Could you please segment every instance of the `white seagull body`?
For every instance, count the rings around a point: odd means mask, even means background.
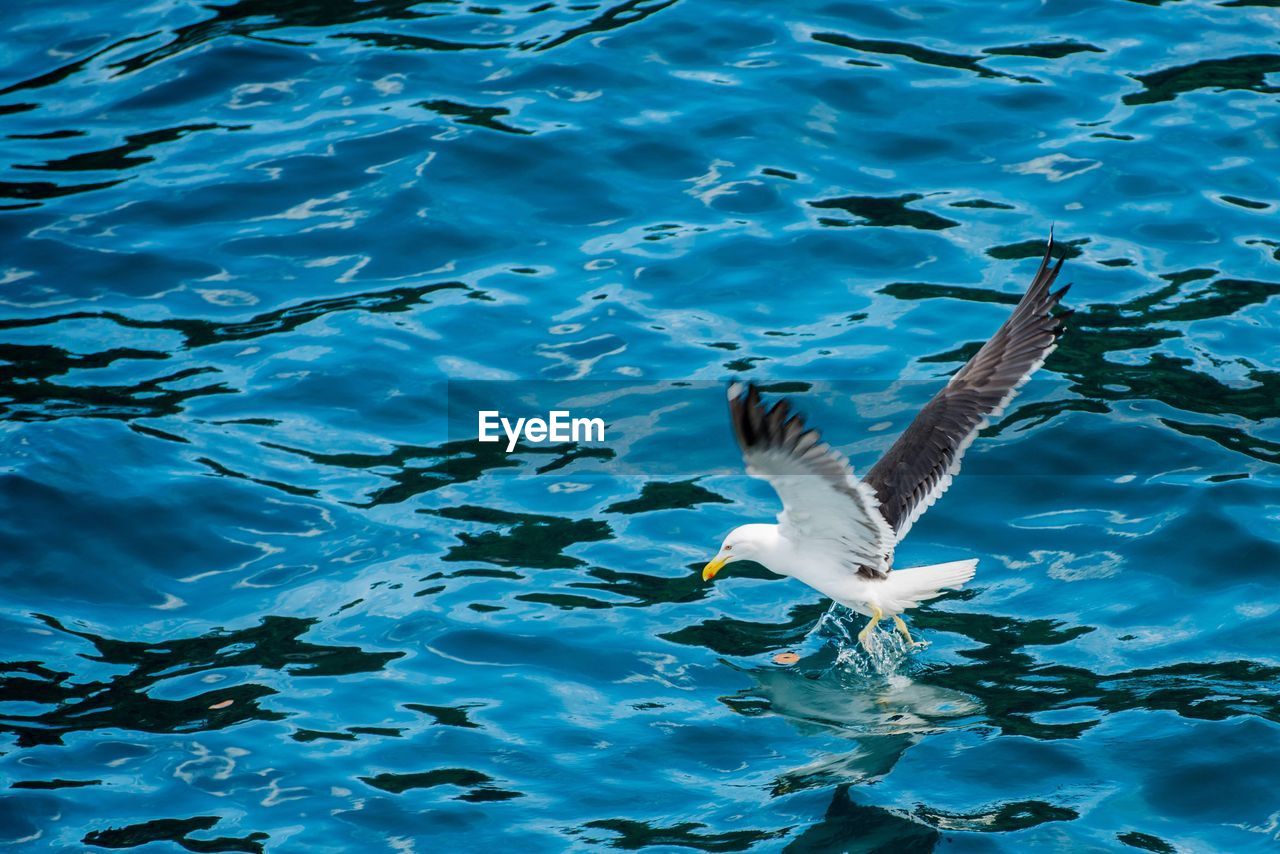
[[[916,520],[947,489],[969,445],[990,420],[999,416],[1017,391],[1054,348],[1064,314],[1051,313],[1068,289],[1050,290],[1063,263],[1051,265],[1052,239],[1031,285],[1011,315],[990,340],[936,394],[880,460],[859,481],[844,455],[828,446],[783,399],[766,410],[755,387],[734,383],[728,393],[734,433],[744,454],[748,474],[770,482],[784,506],[776,524],[750,524],[734,529],[702,574],[709,581],[729,562],[752,559],[776,574],[794,577],[843,605],[872,618],[858,638],[867,647],[872,629],[882,617],[892,616],[900,632],[911,641],[900,613],[972,579],[977,559],[904,569],[893,569],[894,550]]]

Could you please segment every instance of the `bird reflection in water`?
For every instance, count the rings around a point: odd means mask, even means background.
[[[981,716],[981,703],[969,694],[915,681],[910,673],[918,667],[911,646],[895,634],[881,633],[871,652],[863,652],[854,635],[852,615],[837,606],[825,615],[806,641],[795,664],[776,664],[739,668],[753,678],[755,684],[721,700],[743,715],[775,714],[789,721],[803,735],[834,734],[853,743],[852,749],[830,753],[777,777],[772,794],[780,795],[811,787],[872,782],[885,776],[908,749],[928,735],[966,725]]]

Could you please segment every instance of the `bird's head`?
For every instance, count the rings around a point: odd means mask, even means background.
[[[711,581],[726,564],[741,560],[750,560],[767,566],[765,559],[777,537],[776,526],[768,524],[748,524],[736,528],[728,534],[715,558],[703,568],[702,577],[704,581]]]

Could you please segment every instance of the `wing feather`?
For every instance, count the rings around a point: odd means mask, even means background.
[[[1052,314],[1070,286],[1050,291],[1065,258],[1051,265],[1053,242],[1051,233],[1047,249],[1030,287],[1004,324],[925,407],[879,461],[868,472],[863,482],[874,491],[882,514],[900,540],[919,516],[948,488],[967,448],[990,420],[999,417],[1020,386],[1037,370],[1054,348],[1065,313]]]
[[[826,543],[847,563],[849,570],[867,578],[885,578],[889,571],[895,539],[892,530],[879,511],[874,493],[855,477],[846,457],[822,441],[818,431],[807,428],[802,416],[792,413],[789,403],[784,399],[765,409],[756,386],[733,383],[728,392],[732,425],[747,464],[748,474],[768,481],[782,500],[784,509],[778,518],[783,536],[812,545]]]

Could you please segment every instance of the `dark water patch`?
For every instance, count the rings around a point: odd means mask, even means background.
[[[433,304],[432,296],[457,291],[472,293],[470,286],[454,281],[376,291],[355,295],[307,300],[291,306],[261,313],[243,322],[223,322],[192,318],[177,318],[161,320],[145,320],[110,311],[94,312],[78,311],[38,318],[0,320],[0,330],[31,328],[78,320],[108,320],[125,329],[168,330],[182,334],[187,350],[224,342],[250,340],[264,336],[290,332],[314,320],[340,312],[357,311],[374,314],[405,312]]]
[[[808,854],[812,852],[834,852],[848,850],[849,840],[857,840],[862,850],[903,852],[907,854],[922,854],[933,851],[942,840],[938,831],[897,811],[857,803],[851,798],[849,786],[838,786],[822,819],[796,836],[783,850],[787,854]]]
[[[194,398],[206,397],[212,394],[232,394],[238,391],[221,382],[202,385],[188,383],[188,379],[220,372],[214,367],[192,367],[128,385],[79,385],[53,383],[46,380],[19,379],[9,383],[0,378],[0,415],[11,421],[50,421],[67,417],[99,417],[126,421],[143,417],[149,419],[178,414]],[[45,370],[38,359],[35,366],[22,365],[34,370]],[[186,384],[188,388],[165,388],[170,385]]]
[[[1059,42],[1032,43],[983,49],[983,53],[991,55],[1003,55],[1022,56],[1049,59],[1058,59],[1080,52],[1105,53],[1103,49],[1090,44],[1068,41]]]
[[[331,741],[354,742],[362,735],[382,737],[403,737],[404,730],[395,728],[383,727],[371,727],[351,726],[340,732],[300,729],[291,734],[291,739],[301,743],[309,743],[319,741]]]
[[[136,134],[127,135],[123,144],[106,149],[78,154],[36,165],[19,164],[13,167],[19,169],[62,172],[126,170],[154,161],[155,156],[139,154],[149,148],[177,141],[191,134],[211,130],[235,131],[248,129],[250,125],[225,125],[214,123],[184,125]]]
[[[109,188],[120,184],[127,180],[122,178],[108,181],[69,185],[43,181],[25,182],[0,182],[0,198],[28,199],[39,202],[55,198]],[[13,210],[29,208],[32,204],[7,208]]]
[[[0,394],[16,398],[17,384],[41,383],[76,370],[102,369],[121,360],[147,360],[162,361],[171,357],[167,353],[130,347],[114,347],[94,353],[75,353],[50,344],[30,345],[0,343]]]
[[[994,259],[1003,261],[1018,260],[1030,258],[1038,259],[1044,256],[1046,244],[1043,240],[1034,239],[1016,243],[993,246],[986,249],[985,254]],[[1091,242],[1089,238],[1080,238],[1073,240],[1054,240],[1054,257],[1070,259],[1080,257],[1083,253],[1082,247]]]
[[[1125,95],[1122,100],[1127,105],[1140,105],[1172,100],[1184,93],[1210,88],[1217,91],[1246,90],[1267,94],[1280,92],[1280,87],[1268,83],[1267,76],[1280,71],[1280,54],[1253,54],[1218,59],[1206,60],[1149,73],[1133,76],[1145,89],[1141,92]]]
[[[799,176],[796,172],[770,167],[761,168],[761,174],[766,176],[777,177],[792,181],[798,180]]]
[[[566,29],[558,34],[542,36],[520,42],[517,46],[520,50],[535,51],[546,51],[569,43],[581,37],[604,33],[642,22],[653,15],[676,4],[677,0],[627,0],[625,2],[609,7],[586,23]],[[591,7],[576,7],[595,9],[593,4]]]
[[[454,120],[458,124],[477,126],[506,133],[520,135],[531,135],[533,131],[513,126],[499,120],[503,117],[511,114],[510,109],[499,107],[483,107],[445,100],[423,101],[418,106]]]
[[[813,34],[813,40],[822,43],[878,55],[902,56],[920,64],[966,71],[984,78],[1004,78],[1024,83],[1041,83],[1035,77],[1010,75],[981,65],[980,58],[966,55],[935,50],[907,42],[857,38],[837,33],[822,32]]]
[[[474,481],[486,473],[504,468],[518,468],[523,464],[514,455],[505,453],[499,444],[483,443],[473,440],[458,440],[435,446],[397,445],[389,452],[378,454],[349,452],[343,453],[319,453],[271,442],[262,442],[264,447],[298,455],[317,465],[363,470],[396,469],[393,473],[380,475],[394,484],[369,491],[367,500],[354,505],[367,508],[400,503],[451,484]],[[535,447],[522,449],[528,453],[555,453],[557,449]],[[439,459],[430,465],[410,465],[411,461]]]
[[[611,837],[585,835],[582,840],[591,845],[603,845],[620,850],[640,850],[656,846],[687,848],[707,852],[733,852],[746,851],[764,843],[784,837],[789,833],[790,828],[768,831],[745,830],[716,833],[703,832],[706,825],[699,822],[683,822],[665,826],[651,822],[619,818],[590,820],[582,826],[581,831],[606,830],[618,835]]]
[[[805,381],[763,381],[756,384],[763,393],[782,395],[802,395],[808,393],[813,387],[812,383]]]
[[[1154,852],[1158,854],[1176,854],[1177,849],[1169,843],[1153,835],[1137,831],[1127,831],[1116,834],[1116,840],[1125,845],[1142,850]],[[1219,5],[1238,5],[1229,3]]]
[[[423,597],[435,595],[444,591],[448,588],[444,585],[434,585],[415,591],[412,595],[415,597]]]
[[[1115,258],[1111,259],[1100,260],[1098,263],[1103,266],[1112,268],[1129,267],[1134,266],[1135,262],[1131,259],[1127,258]]]
[[[976,303],[989,303],[1007,305],[1016,305],[1021,295],[1017,293],[979,289],[971,287],[912,282],[895,282],[880,288],[879,293],[902,300],[945,299],[955,299]]]
[[[1266,239],[1263,238],[1250,239],[1245,241],[1246,245],[1256,245],[1269,247],[1274,250],[1269,254],[1271,259],[1280,262],[1280,241]]]
[[[1209,439],[1224,448],[1269,463],[1280,463],[1280,442],[1269,441],[1249,434],[1235,427],[1213,424],[1191,424],[1161,417],[1160,423],[1185,435]],[[1276,402],[1274,412],[1280,415],[1280,402]]]
[[[735,373],[743,373],[748,372],[754,369],[757,363],[766,362],[770,361],[767,357],[755,356],[749,356],[742,358],[733,360],[723,363],[724,369]]]
[[[997,436],[1016,429],[1023,431],[1044,425],[1056,418],[1073,412],[1088,413],[1099,415],[1107,415],[1111,410],[1106,404],[1086,399],[1066,399],[1017,405],[996,424],[983,429],[981,436]],[[1078,467],[1073,473],[1081,472]]]
[[[361,726],[352,726],[347,728],[347,732],[357,735],[369,735],[385,737],[400,737],[405,733],[403,729],[391,727]]]
[[[385,773],[358,779],[372,787],[394,794],[399,794],[416,789],[427,789],[445,786],[467,789],[456,799],[478,801],[507,799],[523,797],[522,793],[503,790],[493,785],[496,781],[488,775],[468,768],[440,768],[428,771],[411,773]]]
[[[1217,198],[1223,201],[1236,206],[1251,210],[1266,210],[1274,207],[1273,203],[1258,201],[1236,196],[1228,195],[1222,195]]]
[[[747,621],[725,616],[713,618],[659,636],[676,644],[705,648],[722,655],[747,657],[774,651],[799,644],[821,617],[827,606],[819,603],[793,606],[785,623],[767,623]],[[736,563],[734,570],[739,571]]]
[[[1257,422],[1275,416],[1275,401],[1280,393],[1280,372],[1253,367],[1245,372],[1246,383],[1230,383],[1194,370],[1192,361],[1155,352],[1144,365],[1121,365],[1105,358],[1109,352],[1152,347],[1163,339],[1182,334],[1169,325],[1229,316],[1248,306],[1262,304],[1280,293],[1280,283],[1217,278],[1190,296],[1182,293],[1185,282],[1172,281],[1161,289],[1119,305],[1096,304],[1076,312],[1069,323],[1074,332],[1072,345],[1055,351],[1060,369],[1073,378],[1073,389],[1096,400],[1153,398],[1180,410],[1207,414],[1238,415]]]
[[[625,606],[648,607],[661,604],[694,602],[706,598],[710,590],[710,586],[701,580],[700,566],[691,566],[687,574],[672,576],[658,576],[598,567],[590,567],[587,574],[598,581],[577,581],[568,583],[572,588],[601,590],[631,600],[626,602],[611,602],[610,607]]]
[[[111,64],[117,76],[135,73],[158,62],[169,59],[206,43],[222,40],[251,39],[291,46],[305,46],[312,43],[295,38],[277,40],[264,34],[283,28],[302,30],[321,27],[336,28],[375,20],[408,21],[437,17],[442,13],[416,11],[416,0],[335,0],[321,4],[283,4],[269,0],[240,0],[229,4],[207,8],[214,14],[207,18],[167,32],[168,41],[159,46]]]
[[[481,725],[471,720],[468,713],[471,709],[482,708],[482,704],[464,704],[456,706],[437,706],[414,703],[405,703],[404,708],[431,716],[435,724],[463,728],[479,729]]]
[[[1174,712],[1186,718],[1201,720],[1222,720],[1244,716],[1260,717],[1273,723],[1280,722],[1280,702],[1274,691],[1280,684],[1280,668],[1249,661],[1235,661],[1178,663],[1156,668],[1145,668],[1102,677],[1101,683],[1110,689],[1101,696],[1100,708],[1111,713],[1130,708],[1160,709]]]
[[[128,426],[130,430],[138,434],[179,444],[191,445],[190,440],[172,433],[153,427],[136,423],[130,423]]]
[[[814,789],[828,789],[834,785],[873,783],[889,774],[908,749],[919,741],[920,735],[910,732],[910,727],[901,722],[902,733],[883,736],[865,736],[854,739],[857,749],[848,753],[824,757],[798,770],[779,775],[770,788],[770,793],[774,798]],[[766,702],[756,701],[757,707],[751,708],[752,700],[725,699],[725,703],[746,717],[762,715],[775,710]],[[845,722],[830,723],[805,717],[799,720],[788,715],[788,719],[806,730],[819,731],[825,726],[838,731]],[[845,690],[859,690],[855,687]]]
[[[535,472],[539,474],[547,474],[566,467],[579,460],[593,460],[599,462],[606,462],[615,458],[615,452],[608,448],[586,447],[575,444],[566,444],[555,446],[531,446],[523,442],[516,444],[516,450],[523,453],[547,453],[552,456],[551,460],[536,467]]]
[[[379,671],[404,652],[375,653],[352,647],[315,644],[301,638],[317,621],[290,617],[264,617],[257,626],[233,631],[218,630],[196,637],[170,639],[160,643],[117,640],[86,631],[69,628],[53,617],[38,616],[48,628],[89,641],[97,654],[84,656],[91,661],[127,668],[107,680],[72,681],[76,675],[22,662],[3,666],[24,675],[7,678],[0,685],[0,700],[33,703],[53,707],[36,715],[0,715],[0,731],[15,734],[19,745],[60,744],[67,733],[106,729],[163,733],[218,730],[250,720],[282,720],[286,715],[262,708],[258,702],[278,692],[274,688],[251,682],[208,690],[180,700],[157,699],[153,690],[164,682],[211,671],[245,667],[278,671],[296,677],[332,677]]]
[[[1074,311],[1070,323],[1071,327],[1132,327],[1136,329],[1152,328],[1155,335],[1168,338],[1169,331],[1159,328],[1168,321],[1192,321],[1228,316],[1249,305],[1259,304],[1280,293],[1280,283],[1225,279],[1217,279],[1189,297],[1183,294],[1184,286],[1213,278],[1218,272],[1211,269],[1195,269],[1161,275],[1169,283],[1149,293],[1141,294],[1124,303],[1094,303]],[[893,283],[879,292],[901,299],[955,298],[968,301],[1016,304],[1020,294],[988,291],[974,288],[920,283]]]
[[[1107,674],[1094,673],[1082,667],[1041,662],[1025,651],[1025,647],[1063,645],[1095,630],[1088,626],[1067,626],[1054,620],[1026,620],[969,613],[963,614],[926,609],[915,612],[915,621],[921,628],[956,632],[982,644],[979,648],[962,650],[960,654],[975,663],[923,671],[917,676],[921,682],[972,696],[980,703],[984,720],[1004,733],[1048,740],[1078,738],[1107,715],[1134,710],[1165,710],[1193,720],[1220,720],[1242,716],[1256,716],[1272,721],[1280,720],[1280,703],[1272,697],[1271,688],[1280,678],[1280,669],[1248,661],[1185,663]],[[1066,709],[1089,709],[1096,713],[1091,718],[1067,723],[1051,723],[1037,718],[1048,712]]]
[[[132,848],[159,842],[171,842],[183,849],[200,854],[207,852],[246,852],[250,854],[262,854],[268,834],[261,832],[253,832],[243,837],[192,838],[191,834],[212,829],[222,820],[220,816],[198,816],[187,819],[157,819],[123,827],[89,832],[82,840],[83,844],[112,849]]]
[[[500,570],[488,568],[469,568],[456,571],[445,576],[449,578],[464,578],[468,577],[495,578],[515,580],[519,580],[523,578],[522,574],[507,570]]]
[[[566,611],[580,609],[606,610],[614,606],[610,603],[584,596],[553,592],[540,592],[538,593],[525,593],[516,595],[515,599],[519,601],[545,605]]]
[[[78,788],[101,785],[102,781],[97,779],[91,780],[69,780],[56,778],[49,780],[36,780],[14,781],[9,788],[16,789],[51,790],[70,788]]]
[[[1037,800],[1029,800],[1002,804],[995,808],[967,813],[947,812],[921,805],[913,814],[930,825],[949,831],[1010,832],[1027,829],[1047,822],[1076,820],[1080,816],[1076,810]]]
[[[300,729],[291,734],[292,740],[304,743],[309,743],[323,740],[352,742],[357,740],[357,736],[350,732],[343,732],[321,731],[305,729]]]
[[[612,504],[605,508],[605,512],[631,515],[662,510],[677,509],[690,509],[700,504],[713,503],[728,504],[730,500],[701,486],[694,479],[682,481],[670,482],[650,482],[643,485],[640,496],[636,498]]]
[[[612,530],[606,522],[592,519],[573,520],[554,516],[521,513],[471,505],[419,511],[455,521],[493,525],[503,529],[487,531],[480,534],[454,533],[463,545],[452,546],[443,561],[466,561],[542,569],[566,569],[584,565],[582,560],[563,554],[563,550],[575,544],[613,539]]]
[[[83,58],[63,65],[52,70],[10,85],[0,90],[0,97],[18,91],[43,88],[54,85],[81,71],[96,59],[124,46],[151,38],[152,34],[133,36],[122,39]]]
[[[343,32],[334,34],[333,38],[349,39],[357,41],[369,46],[397,50],[434,51],[452,52],[465,51],[502,49],[510,46],[509,42],[461,42],[403,33],[381,32]]]
[[[972,200],[964,200],[948,203],[948,207],[972,209],[1011,210],[1016,210],[1015,206],[983,199],[974,199]]]
[[[273,479],[257,477],[246,473],[234,470],[225,465],[207,457],[197,457],[194,461],[205,466],[216,475],[250,482],[268,488],[280,491],[292,496],[312,498],[320,495],[319,490],[297,486]]]
[[[674,223],[664,222],[646,226],[641,230],[645,233],[641,240],[648,242],[657,242],[700,234],[708,232],[706,226],[683,223]]]
[[[55,140],[81,137],[87,135],[87,132],[79,130],[60,130],[41,133],[15,134],[8,134],[7,137],[11,139],[26,140]]]
[[[904,227],[922,230],[942,230],[958,226],[960,223],[920,209],[907,207],[910,203],[925,198],[920,193],[910,193],[894,197],[852,196],[811,201],[807,203],[810,207],[821,210],[842,210],[860,219],[860,222],[848,222],[843,224],[879,227]]]

